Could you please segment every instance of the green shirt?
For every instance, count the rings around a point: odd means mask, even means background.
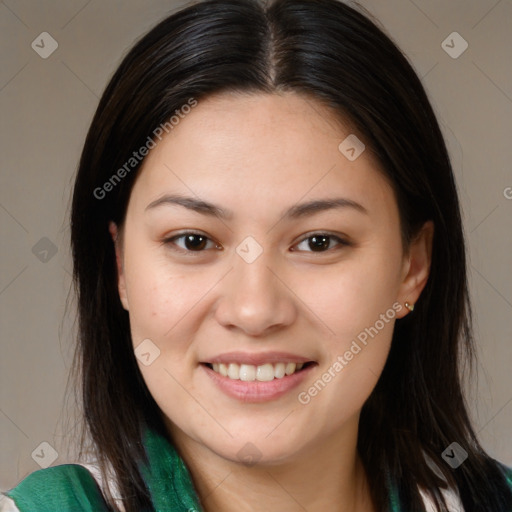
[[[107,512],[108,508],[97,482],[86,468],[77,464],[65,464],[36,471],[29,475],[13,489],[4,493],[14,501],[20,512]],[[149,462],[149,466],[141,466],[142,474],[151,496],[153,507],[151,511],[140,512],[201,512],[199,501],[188,470],[176,451],[166,439],[150,430],[144,432],[144,444]]]
[[[14,488],[4,493],[13,500],[20,512],[108,512],[108,508],[97,482],[86,468],[77,464],[65,464],[36,471],[28,476]],[[165,438],[147,429],[144,434],[144,444],[148,457],[149,464],[140,468],[151,497],[153,509],[140,512],[201,512],[199,500],[187,468],[177,452]],[[391,487],[389,510],[393,512],[401,512],[396,491]],[[510,473],[506,476],[512,489],[512,476]]]

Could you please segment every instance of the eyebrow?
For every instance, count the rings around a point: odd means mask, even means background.
[[[292,206],[281,214],[280,218],[292,220],[307,216],[313,215],[320,212],[342,208],[351,208],[368,216],[368,210],[361,204],[346,198],[334,198],[332,199],[318,199]],[[179,195],[165,195],[160,198],[153,201],[144,209],[147,211],[165,205],[178,205],[201,214],[225,220],[233,219],[233,212],[222,208],[213,204],[196,198]]]

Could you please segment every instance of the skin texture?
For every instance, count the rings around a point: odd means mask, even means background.
[[[116,247],[121,302],[129,313],[134,347],[149,338],[161,352],[149,367],[139,363],[145,382],[162,411],[172,439],[188,465],[206,511],[332,510],[373,511],[363,467],[355,450],[360,409],[377,382],[389,351],[394,321],[410,313],[402,304],[416,302],[428,278],[433,225],[427,222],[413,244],[404,253],[400,236],[398,209],[393,192],[368,149],[352,163],[337,148],[352,131],[318,103],[293,93],[243,95],[230,93],[204,99],[148,155],[134,185],[123,226],[109,225]],[[199,363],[233,350],[256,354],[269,351],[289,352],[317,363],[301,384],[278,399],[252,404],[227,396],[213,382]],[[329,383],[306,404],[299,403],[297,394],[308,390],[349,348],[359,333],[372,326],[397,301],[399,310]],[[167,204],[145,210],[148,205],[166,194],[180,194],[207,201],[233,213],[232,218],[224,220],[194,212],[182,206]],[[283,218],[285,209],[311,200],[343,197],[358,202],[368,214],[349,207],[318,212],[295,219]],[[209,238],[201,252],[187,251],[184,238],[166,243],[162,241],[187,231],[198,232]],[[235,250],[250,235],[264,252],[249,264]],[[308,237],[325,232],[350,242],[342,246],[334,237],[322,252],[312,249]],[[259,460],[253,466],[241,464],[239,451],[245,447]]]

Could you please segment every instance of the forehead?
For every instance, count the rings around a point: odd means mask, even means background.
[[[374,204],[378,202],[383,209],[393,208],[394,198],[391,188],[379,169],[378,163],[369,150],[365,149],[357,159],[350,161],[338,147],[349,136],[354,137],[350,124],[335,116],[333,112],[314,100],[294,93],[278,94],[242,94],[226,93],[199,101],[150,152],[144,162],[133,189],[131,202],[141,202],[141,208],[165,193],[177,192],[204,198],[216,203],[233,205],[233,209],[251,206],[252,213],[259,208],[270,209],[272,204],[293,204],[302,199],[332,196],[333,193],[349,195],[351,199]]]

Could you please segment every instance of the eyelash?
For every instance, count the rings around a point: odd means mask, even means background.
[[[192,231],[188,231],[162,240],[162,245],[175,246],[171,249],[190,256],[205,252],[206,249],[196,251],[183,248],[176,245],[175,241],[191,235],[205,238],[209,241],[217,245],[217,249],[219,244],[218,244],[202,233]],[[325,237],[336,241],[339,247],[350,246],[353,244],[334,234],[322,232],[314,232],[303,238],[295,245],[298,245],[314,237]],[[314,254],[324,254],[332,251],[334,248],[329,248],[324,251],[304,251]]]

